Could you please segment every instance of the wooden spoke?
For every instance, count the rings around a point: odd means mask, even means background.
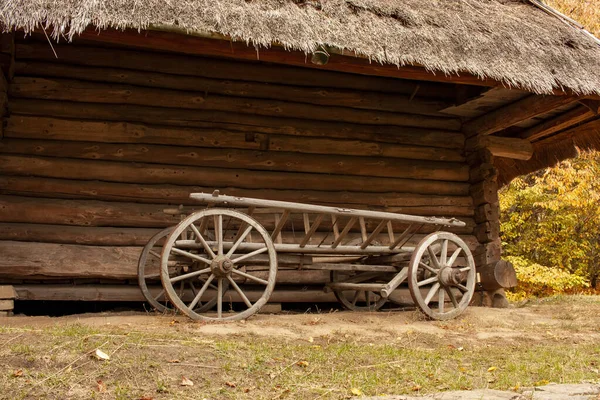
[[[217,241],[218,251],[218,255],[223,255],[223,218],[222,214],[218,214],[215,218],[215,240]]]
[[[240,296],[244,302],[248,307],[252,307],[252,304],[244,293],[236,283],[231,277],[232,276],[227,276],[227,278],[229,282]]]
[[[418,283],[417,285],[420,287],[428,284],[433,283],[438,281],[438,275],[434,276],[419,282]]]
[[[144,279],[155,279],[160,278],[160,274],[146,274],[148,275],[144,275]]]
[[[208,244],[200,232],[194,224],[190,224],[191,229],[193,230],[196,236],[196,239],[201,243],[207,254],[211,256],[213,258],[215,258],[215,255],[213,251]]]
[[[448,295],[451,300],[454,307],[454,308],[458,308],[459,305],[453,292],[449,288],[445,287],[444,289]]]
[[[462,251],[462,250],[460,247],[454,251],[447,264],[448,266],[452,266]]]
[[[241,276],[256,282],[260,283],[264,285],[268,285],[268,281],[262,279],[254,276],[235,269],[233,269],[232,272],[233,273]]]
[[[447,240],[443,240],[442,245],[440,257],[440,265],[442,266],[446,266],[447,256],[448,244],[448,240],[446,239]]]
[[[198,293],[197,293],[192,301],[188,306],[188,307],[192,311],[201,299],[202,296],[210,285],[210,284],[214,278],[215,277],[212,273],[200,289]]]
[[[438,271],[427,264],[421,261],[420,260],[419,265],[427,270],[432,273],[437,274],[438,272]]]
[[[362,292],[357,290],[354,295],[351,302],[353,306],[354,305],[355,306],[359,297]]]
[[[428,305],[441,286],[440,283],[435,283],[431,288],[426,297],[424,300],[425,305]]]
[[[237,264],[242,261],[260,254],[264,253],[268,251],[268,247],[264,247],[256,250],[252,252],[246,254],[235,259],[231,260],[233,264]]]
[[[244,240],[253,228],[252,226],[248,226],[246,229],[239,238],[233,245],[226,255],[227,257],[231,257],[231,256],[239,246]]]
[[[471,270],[471,267],[462,267],[464,268],[459,268],[459,271],[462,272],[466,272]]]
[[[149,253],[151,255],[158,259],[162,258],[161,257],[161,255],[152,250],[150,250]]]
[[[441,266],[437,258],[433,248],[432,246],[428,246],[427,249],[429,256],[435,267],[435,268],[440,269],[441,267]]]
[[[460,289],[460,290],[464,292],[468,292],[470,290],[467,287],[461,284],[457,284],[456,287]]]
[[[177,254],[179,254],[192,259],[197,260],[209,265],[211,264],[211,261],[205,258],[189,252],[173,247],[171,251]]]
[[[223,290],[223,279],[219,277],[218,281],[217,298],[217,310],[218,318],[222,318],[222,310]]]
[[[169,282],[173,283],[196,277],[197,276],[210,272],[211,270],[210,268],[206,268],[202,270],[195,271],[172,278],[169,278]]]
[[[166,290],[162,289],[157,296],[154,297],[155,300],[157,300],[162,296],[164,295],[165,291]]]
[[[442,313],[444,312],[445,294],[445,290],[440,290],[439,293],[438,306],[438,310],[441,314]]]

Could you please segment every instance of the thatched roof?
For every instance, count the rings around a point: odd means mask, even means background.
[[[355,53],[381,63],[419,65],[438,73],[468,73],[541,94],[549,93],[554,89],[567,89],[579,94],[600,94],[600,46],[593,38],[526,1],[508,0],[185,0],[177,1],[153,0],[6,0],[0,8],[0,23],[7,29],[21,29],[28,33],[39,27],[51,27],[54,36],[72,37],[91,25],[101,28],[117,28],[154,29],[158,27],[174,28],[195,34],[219,34],[257,46],[281,45],[286,48],[311,53],[323,46]]]

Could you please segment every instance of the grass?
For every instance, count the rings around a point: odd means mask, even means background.
[[[492,342],[473,342],[463,348],[455,348],[449,339],[430,334],[413,332],[385,343],[366,342],[334,334],[309,341],[274,340],[249,334],[210,338],[184,335],[176,329],[159,333],[131,332],[116,328],[93,330],[79,324],[38,330],[3,330],[0,342],[21,335],[18,344],[0,346],[0,387],[4,388],[0,398],[11,399],[40,398],[151,399],[276,399],[280,398],[335,399],[350,397],[357,393],[368,395],[415,393],[421,394],[447,390],[466,390],[480,388],[509,389],[550,382],[566,382],[597,381],[600,356],[600,342],[579,344],[544,341],[496,345]],[[98,361],[90,355],[98,347],[111,356],[110,361]],[[194,386],[181,386],[183,376],[194,382]]]

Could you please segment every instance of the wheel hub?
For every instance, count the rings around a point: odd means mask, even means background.
[[[229,276],[234,266],[233,262],[228,257],[224,256],[217,256],[212,262],[210,267],[212,272],[216,277],[223,278]]]
[[[449,267],[444,267],[440,270],[439,275],[439,280],[442,285],[447,286],[454,286],[460,284],[463,280],[463,275],[461,271],[457,268],[453,268],[448,266]]]

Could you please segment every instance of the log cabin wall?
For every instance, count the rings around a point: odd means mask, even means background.
[[[204,207],[188,200],[189,193],[219,191],[224,194],[399,212],[418,215],[456,217],[466,222],[468,227],[456,230],[474,250],[479,244],[472,231],[476,225],[460,119],[438,112],[456,101],[457,85],[364,76],[250,62],[239,62],[85,43],[51,45],[35,36],[14,43],[14,77],[7,83],[9,111],[0,150],[0,282],[135,282],[137,258],[144,243],[159,229],[177,223],[180,217],[164,213],[163,209],[181,204],[191,209]],[[433,227],[424,227],[411,241],[418,240]],[[264,225],[275,224],[264,216],[257,217]]]

